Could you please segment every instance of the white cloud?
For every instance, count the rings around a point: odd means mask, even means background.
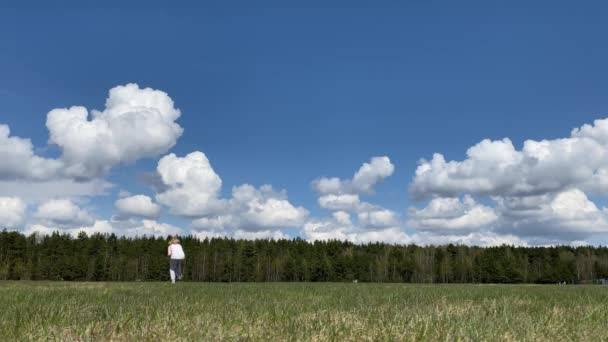
[[[350,214],[344,211],[337,211],[332,213],[333,216],[336,221],[337,222],[342,225],[351,225],[352,223]]]
[[[260,239],[271,239],[276,240],[285,239],[289,239],[289,236],[279,230],[275,230],[273,231],[269,230],[252,232],[250,231],[236,230],[234,233],[234,238],[239,239],[255,240]]]
[[[318,202],[321,207],[326,209],[333,210],[353,211],[357,209],[360,203],[359,196],[355,194],[329,194],[318,197]]]
[[[204,230],[192,230],[190,234],[200,240],[216,238],[223,238],[227,236],[225,233],[221,232],[210,231]]]
[[[594,235],[608,232],[608,209],[599,209],[581,190],[571,189],[561,193],[522,197],[495,197],[495,208],[479,204],[467,195],[462,201],[457,198],[436,198],[430,201],[427,206],[421,209],[412,208],[408,210],[408,225],[420,231],[426,231],[436,234],[445,234],[452,237],[464,234],[471,237],[476,237],[478,233],[487,236],[517,236],[519,240],[512,240],[520,244],[524,239],[542,244],[568,243],[574,239],[580,239]]]
[[[347,222],[329,219],[321,220],[323,219],[312,219],[304,224],[300,233],[306,239],[310,241],[319,240],[350,240],[349,237],[353,228],[351,223]]]
[[[368,193],[372,191],[374,186],[383,179],[392,175],[394,171],[394,166],[388,157],[385,156],[381,157],[373,157],[369,163],[364,163],[352,178],[352,185],[355,190],[359,192]]]
[[[26,204],[20,198],[16,197],[0,197],[0,228],[16,228],[23,223],[26,209]]]
[[[400,225],[399,219],[397,214],[393,211],[380,207],[372,206],[368,209],[360,211],[357,215],[359,225],[367,230],[372,230],[381,228],[392,227]]]
[[[401,223],[397,214],[393,211],[360,200],[359,195],[372,193],[374,186],[394,172],[394,166],[387,156],[371,158],[370,162],[363,164],[351,179],[342,180],[336,177],[330,178],[320,178],[313,181],[312,186],[319,194],[318,202],[321,207],[332,211],[332,218],[320,219],[310,219],[302,228],[301,233],[307,240],[326,240],[330,239],[347,240],[359,243],[368,242],[373,240],[394,243],[402,242],[407,240],[407,236],[400,228]],[[350,213],[356,218],[354,223]]]
[[[608,233],[608,212],[607,208],[599,209],[580,189],[571,189],[560,193],[526,198],[498,198],[497,209],[502,219],[499,227],[500,231],[512,233],[527,237],[544,237],[548,239],[567,241],[574,239],[583,239],[594,234]]]
[[[93,219],[89,213],[79,207],[69,199],[56,199],[54,200],[50,200],[43,203],[39,206],[34,216],[36,218],[50,224],[62,226],[73,226],[84,225],[92,223]]]
[[[176,235],[182,233],[182,229],[176,226],[167,223],[163,223],[152,220],[144,219],[138,224],[133,225],[129,227],[119,227],[117,228],[126,233],[126,235],[137,236],[147,235],[150,236],[152,235],[157,236]]]
[[[165,223],[158,222],[154,220],[145,220],[110,221],[108,220],[95,220],[92,224],[76,227],[66,228],[62,226],[41,224],[34,224],[27,227],[22,233],[29,235],[33,233],[37,233],[43,235],[48,235],[56,231],[69,234],[76,237],[80,232],[84,232],[90,235],[96,233],[109,234],[113,233],[120,236],[161,236],[181,234],[182,230],[178,227]]]
[[[206,230],[214,231],[214,232],[218,231],[222,231],[226,228],[230,228],[233,221],[233,217],[229,215],[220,215],[222,216],[208,217],[204,217],[193,220],[191,224],[192,228],[198,228]]]
[[[321,194],[340,194],[343,190],[343,182],[351,182],[349,181],[343,181],[335,177],[331,178],[327,178],[323,177],[316,180],[312,183],[314,189]]]
[[[154,218],[159,216],[160,212],[160,206],[152,202],[152,200],[150,197],[143,195],[135,195],[133,196],[125,197],[118,199],[115,203],[116,208],[118,209],[121,217],[129,217],[133,216],[150,218]]]
[[[131,162],[144,157],[152,157],[162,154],[172,147],[184,131],[175,121],[179,118],[180,112],[166,93],[149,88],[140,88],[135,83],[112,88],[106,101],[106,108],[102,111],[91,111],[90,117],[86,108],[78,106],[52,110],[48,113],[46,124],[50,134],[49,142],[58,145],[62,151],[61,159],[65,165],[63,172],[70,177],[89,179],[105,174],[112,166],[122,162]]]
[[[165,156],[158,161],[157,171],[161,177],[162,181],[169,189],[156,195],[156,200],[160,203],[170,208],[172,214],[185,216],[198,217],[221,212],[224,205],[218,198],[222,183],[221,179],[215,172],[205,154],[201,152],[197,151],[189,154],[184,157],[178,157],[174,154],[170,154]]]
[[[139,88],[135,83],[111,88],[104,111],[92,110],[90,114],[84,107],[75,107],[51,110],[47,115],[47,127],[49,131],[49,143],[59,146],[61,154],[58,159],[46,158],[36,155],[31,140],[10,135],[10,128],[0,124],[0,196],[18,196],[28,203],[44,201],[56,198],[74,198],[104,194],[113,184],[99,178],[104,175],[115,165],[124,162],[133,162],[141,158],[160,155],[173,146],[183,130],[176,122],[180,113],[166,93],[148,88]],[[82,224],[84,216],[76,219],[75,223]]]
[[[54,232],[69,234],[73,236],[77,236],[81,231],[91,235],[95,233],[109,234],[115,232],[114,229],[109,221],[100,220],[95,222],[90,226],[85,226],[74,228],[67,228],[59,226],[48,225],[44,224],[34,224],[27,227],[23,232],[25,235],[30,235],[35,233],[39,235],[50,235]]]
[[[467,159],[460,161],[446,161],[443,155],[436,153],[430,161],[421,160],[409,189],[415,197],[426,197],[434,195],[445,197],[453,197],[463,193],[478,195],[505,196],[525,196],[564,191],[573,187],[604,194],[608,192],[608,130],[608,119],[594,121],[594,125],[585,125],[572,131],[571,136],[567,138],[541,141],[529,140],[525,141],[521,150],[516,150],[509,138],[498,141],[484,140],[467,151]]]
[[[34,149],[30,140],[9,135],[11,131],[7,125],[0,125],[0,172],[0,181],[18,181],[89,180],[102,176],[111,168],[118,163],[135,161],[141,158],[158,156],[174,146],[183,130],[175,121],[179,118],[180,113],[166,93],[148,88],[141,89],[135,83],[123,86],[118,86],[110,90],[105,110],[88,112],[86,108],[78,106],[51,110],[47,115],[46,125],[49,131],[49,143],[58,145],[62,153],[59,159],[44,158],[34,154]]]
[[[259,231],[271,229],[277,229],[300,226],[303,223],[309,212],[302,207],[296,207],[289,202],[285,192],[275,192],[270,185],[265,185],[257,189],[249,184],[245,184],[232,189],[232,197],[225,202],[224,211],[220,214],[210,217],[204,217],[193,221],[193,227],[216,230],[231,229],[250,231]]]
[[[338,178],[320,178],[316,180],[312,184],[316,191],[323,195],[328,194],[346,194],[369,193],[373,191],[374,186],[380,182],[385,178],[390,176],[394,171],[394,166],[386,155],[381,157],[372,157],[369,163],[364,163],[354,175],[352,179],[341,180]]]
[[[364,230],[352,225],[351,223],[334,216],[334,218],[324,219],[320,219],[311,220],[305,223],[301,231],[301,235],[306,239],[310,241],[321,240],[343,240],[350,241],[354,243],[365,243],[378,241],[382,242],[398,244],[406,244],[411,241],[410,237],[398,227],[390,227],[372,230]]]
[[[416,234],[411,235],[409,243],[425,246],[426,245],[437,245],[456,244],[474,246],[495,246],[504,245],[525,246],[529,245],[528,241],[512,234],[501,234],[485,231],[478,232],[473,232],[466,234],[437,234],[430,232],[414,233]]]
[[[391,244],[408,244],[412,242],[411,237],[406,234],[400,227],[391,227],[377,230],[367,231],[352,234],[350,240],[356,243],[362,244],[363,243],[379,242],[383,242]]]
[[[272,231],[284,228],[300,226],[308,215],[308,210],[301,207],[297,207],[290,203],[285,191],[276,192],[270,185],[264,185],[258,188],[248,184],[233,187],[231,197],[226,199],[220,197],[222,182],[220,177],[216,174],[204,153],[197,151],[181,157],[171,154],[164,157],[159,161],[157,169],[166,190],[156,195],[157,202],[169,207],[172,214],[193,218],[192,227],[208,232],[212,236],[219,232],[224,235],[234,234],[238,230],[249,232]]]
[[[245,229],[254,230],[260,227],[267,228],[277,228],[294,227],[300,225],[308,215],[308,211],[302,207],[294,207],[287,199],[286,192],[277,192],[269,185],[264,185],[257,189],[249,184],[245,184],[232,189],[232,198],[229,202],[232,214],[239,219],[240,223],[235,226]]]
[[[426,207],[422,209],[410,208],[408,211],[408,225],[421,230],[452,231],[465,231],[478,230],[483,228],[487,228],[498,220],[498,216],[495,212],[493,208],[479,204],[470,196],[465,196],[462,201],[458,198],[436,198],[430,201]]]
[[[587,197],[587,193],[608,194],[608,118],[574,129],[567,138],[540,141],[530,140],[525,141],[521,150],[517,150],[508,138],[498,141],[484,140],[468,149],[467,158],[461,161],[446,161],[443,155],[436,153],[430,161],[422,160],[410,185],[410,192],[416,198],[440,197],[432,199],[425,209],[409,208],[410,225],[419,229],[439,230],[476,230],[489,231],[526,238],[530,241],[555,241],[566,243],[575,239],[580,240],[608,232],[608,214],[606,209],[601,209]],[[467,205],[454,198],[462,194],[490,199],[495,203],[494,208],[478,204]]]
[[[30,140],[12,136],[10,136],[10,128],[6,125],[0,125],[0,161],[0,180],[13,180],[17,179],[34,180],[42,180],[56,178],[63,164],[60,161],[36,156],[33,151],[33,146]]]

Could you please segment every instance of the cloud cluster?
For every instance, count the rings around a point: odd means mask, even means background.
[[[304,238],[311,241],[320,240],[345,240],[357,243],[365,243],[379,241],[389,243],[408,243],[412,239],[399,227],[389,227],[370,230],[352,223],[342,221],[341,218],[334,216],[330,218],[310,220],[303,225],[301,233]]]
[[[359,243],[374,241],[382,241],[393,243],[406,241],[410,238],[402,230],[400,220],[396,212],[361,200],[361,195],[374,193],[374,186],[394,173],[394,166],[387,156],[381,157],[373,157],[370,161],[363,164],[351,179],[327,178],[320,178],[313,181],[312,185],[319,195],[318,202],[321,207],[332,212],[332,216],[324,219],[311,219],[303,225],[301,232],[303,237],[309,240],[325,240],[332,239],[347,240]]]
[[[191,232],[199,237],[232,236],[238,238],[286,238],[284,228],[300,228],[302,237],[311,240],[341,239],[362,243],[372,241],[426,244],[457,243],[487,245],[506,243],[520,245],[582,241],[608,232],[608,210],[593,203],[594,195],[608,195],[608,118],[573,129],[566,138],[547,140],[526,140],[519,149],[507,138],[500,140],[483,140],[468,149],[464,160],[449,160],[439,153],[420,161],[409,187],[412,198],[423,202],[409,208],[405,222],[401,220],[399,213],[367,201],[378,184],[394,173],[395,167],[387,156],[372,157],[349,178],[323,177],[312,181],[319,206],[331,214],[324,218],[310,218],[307,210],[290,202],[285,190],[277,191],[267,184],[258,187],[248,184],[233,186],[230,195],[222,195],[222,180],[204,153],[196,151],[181,157],[171,153],[159,159],[155,173],[143,174],[140,178],[154,187],[154,196],[123,194],[113,203],[118,214],[109,220],[100,220],[76,203],[86,203],[86,198],[106,193],[113,185],[103,178],[117,165],[166,154],[175,144],[184,131],[177,122],[181,114],[167,93],[161,91],[128,84],[110,89],[104,110],[89,110],[81,106],[53,109],[47,115],[48,143],[57,147],[59,155],[56,159],[36,154],[31,140],[12,135],[8,125],[0,125],[0,227],[16,228],[26,224],[28,231],[50,232],[57,229],[74,235],[79,231],[139,235],[184,233],[178,227],[157,221],[165,206],[170,214],[191,220]],[[27,218],[27,205],[37,209]],[[416,230],[407,234],[405,228]]]
[[[213,230],[234,229],[252,232],[257,232],[269,229],[277,229],[291,227],[295,227],[301,224],[309,213],[303,207],[295,207],[288,200],[285,192],[277,192],[269,185],[264,185],[257,189],[251,185],[245,184],[232,188],[232,198],[225,201],[222,211],[216,215],[202,218],[193,221],[193,227]]]
[[[605,194],[608,190],[608,119],[594,121],[594,125],[587,125],[574,129],[568,138],[541,141],[529,140],[525,141],[521,150],[517,150],[509,139],[493,141],[486,139],[467,150],[467,159],[460,161],[446,161],[443,155],[435,154],[431,160],[421,160],[409,190],[416,197],[440,196],[445,197],[453,197],[465,193],[483,196],[527,196],[564,191],[573,188]]]
[[[247,236],[284,236],[279,230],[283,228],[296,227],[303,223],[308,214],[307,210],[301,207],[297,207],[290,203],[285,191],[276,191],[269,185],[264,185],[258,188],[248,184],[233,187],[231,198],[221,198],[222,180],[215,172],[205,154],[197,151],[180,158],[173,153],[160,159],[157,169],[166,191],[157,194],[156,199],[159,203],[167,206],[172,214],[192,218],[192,227],[196,229],[195,233],[213,237],[216,234]]]
[[[570,242],[574,239],[587,238],[595,234],[608,232],[608,218],[606,209],[601,209],[588,198],[587,193],[608,194],[608,119],[602,119],[573,130],[568,138],[541,141],[529,140],[525,141],[521,150],[516,149],[509,139],[493,141],[486,139],[468,149],[466,159],[461,161],[447,161],[443,155],[436,153],[431,160],[421,160],[409,189],[415,199],[432,198],[426,207],[421,209],[409,208],[410,225],[423,230],[452,231],[458,230],[495,232],[538,240]],[[477,204],[473,197],[485,199],[490,205]],[[462,202],[458,197],[464,195]]]
[[[96,220],[88,225],[68,227],[57,225],[40,223],[29,225],[24,231],[25,234],[31,234],[36,233],[42,235],[48,235],[56,231],[60,233],[66,233],[76,237],[80,232],[84,232],[90,235],[95,233],[124,235],[127,236],[155,236],[178,235],[183,233],[181,228],[169,224],[145,219],[143,220],[123,220],[119,221],[109,220]]]
[[[57,159],[46,158],[35,155],[30,140],[10,135],[10,128],[6,125],[0,125],[0,159],[4,160],[0,167],[0,180],[13,180],[46,181],[59,178],[66,179],[87,180],[102,176],[118,163],[135,161],[142,158],[158,156],[170,149],[181,135],[183,130],[175,121],[179,118],[180,112],[166,93],[149,88],[140,88],[136,83],[112,88],[106,101],[106,108],[102,111],[92,110],[90,114],[85,107],[79,106],[51,110],[47,115],[46,125],[49,132],[49,143],[57,145],[61,151],[61,156]]]
[[[608,232],[608,208],[599,209],[596,204],[589,200],[585,193],[577,188],[562,192],[521,198],[498,198],[496,209],[500,215],[501,220],[497,226],[498,231],[511,233],[525,237],[554,237],[563,240],[583,239],[593,235]]]
[[[141,88],[136,83],[111,88],[103,111],[92,110],[90,114],[86,108],[79,106],[51,110],[47,115],[46,125],[49,132],[49,144],[58,146],[60,153],[59,158],[48,158],[35,154],[33,145],[29,139],[11,136],[9,126],[0,124],[0,195],[18,196],[29,202],[45,200],[58,197],[87,196],[102,194],[113,185],[102,179],[112,167],[120,163],[133,162],[142,158],[158,156],[174,146],[183,130],[176,122],[180,115],[180,111],[174,107],[174,103],[166,93],[149,88]]]

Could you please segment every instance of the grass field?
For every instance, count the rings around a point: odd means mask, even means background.
[[[323,283],[180,283],[173,285],[166,283],[77,283],[55,282],[0,282],[0,335],[2,340],[134,340],[157,341],[161,339],[188,340],[354,340],[358,341],[425,340],[520,340],[554,341],[569,340],[608,341],[608,286],[469,285],[353,284]]]

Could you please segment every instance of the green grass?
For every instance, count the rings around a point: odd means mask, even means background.
[[[278,283],[233,284],[205,283],[82,283],[48,282],[0,282],[0,335],[2,340],[116,340],[157,341],[163,339],[202,341],[217,340],[345,340],[360,341],[429,340],[513,340],[564,341],[571,340],[608,341],[608,286],[460,285]]]

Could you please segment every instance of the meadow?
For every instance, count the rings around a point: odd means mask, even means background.
[[[517,285],[442,285],[343,283],[201,283],[121,282],[113,283],[0,281],[0,340],[154,341],[171,339],[192,341],[227,340],[241,341],[300,340],[322,341],[327,340],[374,341],[416,340],[469,340],[568,341],[573,340],[608,341],[608,287],[601,286]]]

